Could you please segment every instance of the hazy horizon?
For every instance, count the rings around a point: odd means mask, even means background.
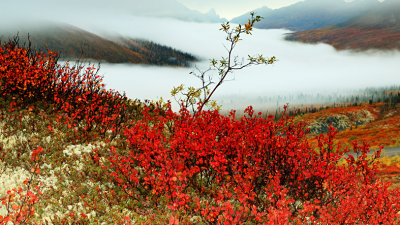
[[[219,15],[224,18],[230,20],[235,17],[237,17],[258,8],[265,6],[272,9],[277,9],[288,6],[305,0],[245,0],[247,1],[239,0],[176,0],[191,9],[200,11],[200,12],[204,13],[208,12],[213,7]],[[342,0],[348,2],[358,1],[356,0]],[[382,2],[385,0],[380,0],[378,1]]]
[[[187,9],[190,14],[199,13],[207,13],[212,9],[216,9],[216,14],[223,18],[230,20],[235,17],[240,16],[261,7],[266,6],[272,9],[277,9],[291,5],[306,0],[248,0],[246,1],[238,0],[148,0],[144,1],[140,0],[120,0],[116,1],[100,0],[87,0],[83,1],[75,0],[71,0],[66,3],[55,0],[20,0],[18,1],[7,1],[2,3],[3,11],[0,17],[4,19],[9,23],[13,23],[19,20],[31,20],[35,18],[45,19],[49,17],[51,21],[67,21],[72,18],[87,18],[100,16],[105,17],[110,17],[123,15],[153,17],[173,17],[174,15],[182,13]],[[346,2],[361,1],[363,0],[341,0]],[[385,0],[378,0],[381,2]]]

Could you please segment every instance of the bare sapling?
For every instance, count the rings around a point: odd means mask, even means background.
[[[222,57],[220,60],[210,59],[211,66],[207,70],[203,71],[196,66],[196,71],[189,72],[201,80],[201,85],[199,88],[191,87],[185,88],[183,84],[177,87],[174,87],[171,94],[181,107],[191,110],[194,115],[195,115],[202,111],[206,105],[210,110],[219,110],[221,106],[217,104],[216,100],[211,100],[211,98],[219,86],[226,81],[228,74],[236,70],[240,70],[251,65],[267,65],[274,64],[277,60],[275,56],[268,58],[265,57],[261,54],[254,56],[248,55],[247,61],[243,58],[239,60],[239,56],[232,55],[237,43],[242,40],[240,35],[247,34],[253,35],[252,34],[254,24],[260,21],[264,17],[256,16],[254,12],[250,12],[251,18],[249,19],[247,24],[239,25],[231,29],[229,22],[220,24],[223,28],[219,29],[226,33],[226,39],[229,43],[229,47],[224,46],[228,53],[228,57]],[[207,75],[211,70],[218,71],[218,78],[215,83],[213,79],[213,75]],[[177,97],[179,93],[182,97]]]

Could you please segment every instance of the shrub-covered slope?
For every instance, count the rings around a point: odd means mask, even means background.
[[[339,50],[351,49],[356,50],[365,50],[374,49],[387,50],[400,49],[400,2],[395,0],[386,0],[378,6],[371,9],[359,15],[344,22],[334,25],[317,29],[299,32],[292,34],[286,36],[286,40],[303,42],[306,43],[318,43],[320,42],[329,44]]]
[[[380,102],[382,103],[364,104],[360,106],[352,106],[341,108],[333,108],[327,109],[297,117],[295,121],[302,121],[307,123],[311,132],[310,136],[314,136],[319,134],[328,132],[330,124],[340,131],[337,135],[337,140],[348,146],[353,140],[362,141],[368,141],[373,149],[377,149],[381,145],[388,147],[395,147],[400,146],[400,121],[399,104],[396,104],[392,107],[388,106],[391,104]]]

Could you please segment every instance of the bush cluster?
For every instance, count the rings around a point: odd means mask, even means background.
[[[4,44],[0,49],[0,95],[9,106],[11,111],[16,109],[37,108],[50,110],[52,114],[64,115],[63,119],[68,119],[63,123],[68,123],[70,127],[76,128],[87,139],[90,134],[98,134],[104,137],[106,132],[110,129],[113,133],[111,139],[115,137],[122,124],[130,119],[134,116],[134,112],[139,111],[143,104],[129,100],[125,95],[111,90],[106,90],[102,79],[94,65],[85,67],[84,64],[78,61],[72,66],[68,62],[63,65],[58,64],[58,53],[47,50],[47,54],[37,53],[30,43],[28,46],[20,46],[18,35]]]
[[[302,224],[306,223],[337,224],[356,223],[360,224],[393,223],[398,216],[399,206],[398,191],[388,191],[389,184],[384,183],[377,178],[377,162],[380,152],[376,152],[375,157],[367,160],[368,144],[364,142],[361,146],[353,142],[353,150],[359,153],[358,158],[343,155],[350,150],[338,151],[340,146],[334,147],[333,142],[336,132],[332,127],[326,136],[318,136],[319,147],[315,149],[310,146],[305,138],[306,132],[303,124],[294,125],[292,117],[286,116],[274,123],[272,115],[266,119],[256,117],[251,107],[246,110],[247,116],[236,121],[233,113],[227,117],[216,112],[205,111],[193,116],[186,109],[182,109],[179,114],[169,110],[165,117],[155,119],[144,112],[145,117],[132,128],[125,130],[130,149],[128,154],[120,154],[115,150],[104,167],[111,167],[113,172],[109,174],[110,179],[124,190],[128,199],[139,202],[145,200],[154,203],[148,207],[162,207],[165,203],[170,209],[201,218],[207,224]],[[346,164],[341,162],[344,157]]]
[[[218,111],[202,111],[192,114],[185,107],[177,112],[154,105],[133,102],[117,92],[105,90],[94,67],[84,68],[81,64],[60,66],[57,62],[59,54],[50,52],[46,55],[37,53],[30,47],[20,47],[16,38],[0,46],[0,93],[2,97],[2,106],[10,112],[17,110],[45,110],[56,115],[57,124],[48,127],[50,131],[64,124],[77,139],[86,140],[106,137],[107,131],[112,131],[109,142],[120,133],[119,145],[106,149],[100,148],[84,157],[88,165],[98,165],[98,170],[90,179],[114,184],[110,195],[140,214],[156,216],[155,212],[171,212],[170,224],[188,223],[217,224],[393,224],[399,223],[400,195],[399,190],[389,190],[390,183],[382,182],[376,175],[380,151],[375,152],[374,157],[368,159],[369,145],[365,142],[361,145],[353,141],[353,151],[358,153],[358,157],[346,156],[350,149],[342,150],[340,145],[333,145],[336,132],[331,126],[328,134],[318,136],[318,145],[315,149],[305,138],[308,131],[302,123],[295,125],[292,118],[283,113],[277,122],[273,117],[259,118],[250,106],[245,110],[246,116],[237,119],[234,111],[228,116],[221,116]],[[39,199],[30,191],[31,187],[27,180],[27,194],[22,194],[23,188],[14,192],[21,193],[22,205],[12,206],[16,213],[0,219],[0,224],[12,221],[18,223],[27,222],[34,211],[32,207]],[[44,155],[49,154],[46,150],[39,147],[33,150],[30,158],[33,175],[39,174]],[[10,197],[2,200],[4,204],[11,204]],[[0,147],[0,154],[5,151]],[[10,192],[9,196],[16,196]]]

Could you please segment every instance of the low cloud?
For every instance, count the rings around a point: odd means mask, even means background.
[[[267,57],[276,56],[279,61],[275,65],[263,66],[254,66],[237,71],[229,76],[235,81],[227,82],[216,92],[216,98],[237,95],[250,99],[264,96],[283,95],[300,92],[307,93],[326,93],[370,87],[386,86],[400,83],[398,64],[400,60],[400,55],[398,51],[353,53],[348,51],[337,52],[333,47],[325,44],[311,45],[284,41],[284,34],[290,31],[280,30],[261,30],[255,29],[252,35],[243,35],[243,41],[239,42],[233,54],[245,58],[249,55],[262,54]],[[105,37],[112,34],[117,34],[137,38],[143,38],[187,52],[191,53],[202,59],[197,65],[200,69],[205,70],[209,67],[208,59],[226,57],[227,53],[223,45],[229,46],[224,34],[220,29],[220,24],[213,24],[186,22],[170,19],[164,19],[121,15],[107,16],[100,13],[93,13],[94,9],[87,8],[88,14],[75,17],[59,17],[60,20]],[[183,83],[199,87],[200,83],[196,78],[189,74],[195,68],[176,68],[133,65],[111,65],[103,64],[99,74],[104,74],[107,87],[121,92],[126,91],[129,98],[150,99],[161,97],[169,100],[172,87]],[[253,103],[246,102],[236,107],[244,107]],[[18,21],[9,21],[10,25]],[[48,12],[51,15],[58,12]]]

